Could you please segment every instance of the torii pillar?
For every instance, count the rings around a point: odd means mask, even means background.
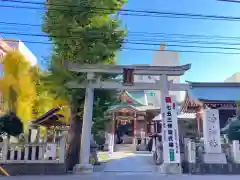
[[[94,89],[91,87],[92,77],[89,77],[89,73],[87,78],[88,80],[88,87],[86,87],[85,96],[84,110],[83,117],[82,133],[81,137],[81,141],[80,160],[80,164],[77,164],[74,168],[74,173],[90,173],[94,170],[93,169],[92,163],[91,165],[89,161],[90,153],[91,133],[92,123],[93,106],[94,94]]]
[[[180,155],[179,134],[178,129],[178,123],[177,118],[176,105],[174,101],[169,95],[169,87],[168,78],[167,74],[164,74],[160,76],[161,89],[161,100],[162,128],[162,132],[163,154],[163,162],[160,166],[159,169],[160,173],[169,174],[181,174],[182,172],[181,162]],[[179,90],[181,90],[180,87]]]
[[[81,141],[80,164],[76,165],[75,172],[92,172],[93,166],[89,164],[90,148],[91,133],[92,121],[93,99],[94,95],[94,89],[102,89],[135,90],[160,90],[162,93],[161,101],[162,100],[161,108],[163,120],[163,144],[164,162],[160,167],[160,171],[167,174],[172,173],[180,173],[180,159],[177,154],[179,154],[178,140],[178,136],[177,115],[173,105],[171,101],[166,101],[167,98],[169,100],[169,91],[181,91],[188,89],[188,85],[184,84],[176,84],[168,80],[168,76],[179,76],[183,75],[186,71],[190,69],[191,65],[189,64],[181,66],[176,66],[172,67],[166,66],[154,66],[112,65],[80,65],[68,63],[67,65],[70,71],[78,72],[83,73],[87,73],[87,80],[81,84],[74,82],[70,82],[66,85],[70,88],[86,88],[84,111],[82,133]],[[131,69],[134,75],[146,75],[161,76],[160,82],[148,83],[135,83],[129,86],[124,85],[118,82],[108,81],[102,81],[99,79],[95,79],[94,73],[117,74],[122,74],[124,69]]]

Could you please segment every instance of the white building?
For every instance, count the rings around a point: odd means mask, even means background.
[[[154,53],[151,65],[156,66],[178,66],[180,65],[178,56],[178,52],[161,50]],[[146,96],[148,104],[149,105],[161,106],[160,105],[161,95],[160,91],[154,90],[145,90],[144,92]],[[145,76],[137,75],[134,77],[134,81],[137,82],[153,83],[157,81],[155,80],[159,80],[159,77],[153,76]],[[180,100],[180,92],[176,91],[172,92],[170,90],[170,94],[178,103]],[[168,77],[169,80],[173,80],[174,83],[180,83],[180,77]]]
[[[4,56],[8,51],[15,50],[19,50],[21,54],[25,57],[26,60],[30,62],[32,66],[38,65],[37,64],[37,59],[33,54],[24,44],[24,43],[19,40],[9,40],[7,41],[0,37],[0,63],[4,57]],[[4,74],[3,70],[3,66],[4,65],[0,64],[0,77],[3,77]],[[3,104],[3,97],[1,91],[0,94],[0,104]],[[2,106],[0,106],[0,114],[3,109],[2,110]]]
[[[0,58],[4,56],[5,55],[7,51],[12,50],[17,50],[24,56],[27,61],[29,61],[34,67],[37,63],[37,59],[35,55],[34,57],[34,55],[24,44],[24,43],[19,40],[8,40],[0,39]]]
[[[224,82],[240,82],[240,72],[238,72],[229,77],[224,80]]]

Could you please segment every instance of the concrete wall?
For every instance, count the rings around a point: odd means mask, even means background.
[[[50,175],[63,174],[67,174],[67,170],[66,165],[65,163],[54,164],[48,163],[15,163],[11,164],[1,164],[0,166],[7,171],[10,176],[25,175]]]

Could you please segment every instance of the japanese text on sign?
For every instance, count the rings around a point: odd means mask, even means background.
[[[219,117],[219,113],[217,109],[206,109],[205,111],[204,109],[204,114],[203,129],[204,141],[205,151],[209,153],[217,153],[221,152],[221,145],[220,132]]]
[[[165,99],[166,105],[166,110],[167,108],[166,115],[167,131],[168,145],[169,155],[170,161],[175,161],[174,143],[173,133],[172,114],[172,104],[171,99],[170,97],[166,97]]]

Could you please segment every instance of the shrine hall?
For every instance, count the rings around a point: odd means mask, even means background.
[[[220,128],[224,127],[228,121],[228,119],[236,115],[237,105],[240,98],[240,83],[233,83],[227,82],[217,83],[207,82],[209,83],[191,82],[187,82],[190,86],[189,90],[186,94],[181,106],[181,113],[190,113],[195,115],[196,117],[198,133],[201,134],[203,130],[202,125],[203,115],[201,110],[209,108],[219,110],[219,114]]]
[[[240,83],[216,83],[208,82],[210,83],[196,82],[187,82],[190,86],[189,90],[185,94],[185,98],[181,103],[177,103],[177,108],[180,141],[184,139],[184,137],[191,136],[196,136],[196,134],[202,135],[202,110],[208,108],[219,109],[220,128],[224,127],[228,120],[230,118],[236,115],[237,100],[240,100]],[[149,103],[147,100],[144,90],[138,91],[124,91],[120,93],[119,102],[110,107],[106,112],[106,116],[108,119],[106,130],[108,134],[114,134],[114,144],[119,144],[121,143],[134,145],[134,148],[140,144],[146,144],[146,139],[153,133],[161,133],[161,122],[160,107]],[[122,143],[118,137],[120,136],[124,136]],[[109,143],[109,139],[107,139],[105,143]]]

